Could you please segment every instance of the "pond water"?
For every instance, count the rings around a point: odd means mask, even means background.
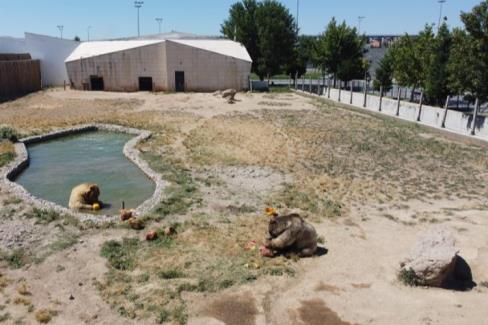
[[[30,166],[20,174],[16,181],[32,194],[40,198],[56,203],[67,208],[72,188],[79,184],[90,182],[98,184],[101,192],[100,200],[104,203],[104,207],[98,214],[117,215],[124,200],[126,208],[135,208],[151,196],[155,189],[155,184],[134,164],[123,155],[123,146],[134,136],[123,133],[96,131],[61,138],[27,146],[30,159]]]

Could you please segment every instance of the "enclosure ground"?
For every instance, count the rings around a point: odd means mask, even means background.
[[[488,145],[463,137],[444,133],[376,114],[342,108],[330,103],[292,93],[239,94],[234,105],[213,94],[170,94],[82,92],[51,89],[0,105],[0,122],[27,136],[86,123],[109,123],[149,130],[154,136],[138,145],[143,157],[169,184],[159,206],[144,217],[146,228],[159,230],[159,240],[149,243],[144,240],[145,231],[137,232],[120,223],[96,224],[79,222],[71,217],[33,208],[4,189],[0,189],[0,244],[2,252],[0,287],[0,319],[10,323],[33,323],[45,316],[52,324],[101,323],[131,324],[169,322],[197,324],[345,324],[437,324],[482,323],[488,317],[488,239],[488,198]],[[462,256],[471,267],[476,287],[468,292],[406,287],[397,280],[396,271],[420,232],[434,226],[446,227],[454,233]],[[264,260],[255,252],[242,249],[247,241],[264,239],[267,221],[263,211],[269,205],[283,211],[298,211],[314,224],[322,240],[323,255],[308,259],[286,259]],[[0,144],[0,156],[7,163],[11,145],[5,141]],[[167,236],[161,231],[170,224],[177,228],[177,235]]]

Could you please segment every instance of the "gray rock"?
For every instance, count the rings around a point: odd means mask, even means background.
[[[404,260],[400,265],[403,270],[415,272],[419,284],[435,287],[441,287],[446,280],[451,276],[455,269],[456,263],[458,256],[458,251],[455,246],[455,240],[451,232],[441,228],[434,228],[427,231],[419,237],[411,252],[409,257]]]

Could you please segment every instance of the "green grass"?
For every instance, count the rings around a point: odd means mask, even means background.
[[[408,286],[417,286],[421,285],[421,282],[414,270],[410,269],[402,269],[399,274],[398,277],[400,281],[404,284]]]
[[[111,240],[104,243],[101,250],[101,256],[107,258],[109,265],[114,268],[118,270],[130,270],[134,269],[136,263],[136,259],[135,254],[139,245],[139,238],[123,238],[122,241]]]
[[[2,167],[6,165],[15,159],[15,154],[11,152],[7,152],[5,153],[0,154],[0,167]]]
[[[55,210],[49,209],[45,209],[33,208],[32,213],[27,215],[29,216],[27,217],[31,217],[36,219],[36,223],[45,225],[55,221],[57,221],[61,219],[61,215],[57,212]]]
[[[19,135],[14,129],[6,126],[0,126],[0,140],[3,139],[8,140],[12,142],[17,142]]]
[[[16,269],[20,268],[27,264],[27,263],[29,259],[24,249],[15,249],[17,250],[13,250],[11,253],[3,254],[0,258],[2,261],[6,262],[9,267]]]
[[[142,156],[150,165],[154,170],[162,175],[163,179],[167,180],[170,184],[165,191],[165,196],[154,210],[155,216],[151,217],[158,220],[170,215],[179,215],[186,214],[189,210],[191,206],[201,201],[198,194],[199,194],[197,185],[192,176],[190,171],[182,166],[181,162],[150,153],[147,153]]]

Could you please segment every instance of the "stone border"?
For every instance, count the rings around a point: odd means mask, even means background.
[[[15,160],[0,170],[0,185],[4,186],[15,195],[21,198],[25,201],[44,209],[51,209],[62,214],[68,214],[76,217],[81,221],[91,221],[100,222],[113,221],[117,220],[117,216],[103,215],[95,215],[76,212],[52,202],[37,197],[28,192],[24,187],[15,182],[15,178],[29,165],[29,154],[26,146],[30,144],[38,143],[70,135],[101,130],[106,131],[125,133],[136,136],[130,140],[123,146],[123,154],[132,162],[137,166],[155,183],[156,187],[152,196],[135,209],[135,215],[142,215],[152,210],[160,201],[163,195],[167,182],[163,180],[159,174],[152,170],[148,163],[140,157],[140,152],[135,147],[138,143],[151,137],[152,133],[148,131],[116,125],[106,124],[86,124],[52,132],[45,134],[24,138],[14,145],[16,154]]]

